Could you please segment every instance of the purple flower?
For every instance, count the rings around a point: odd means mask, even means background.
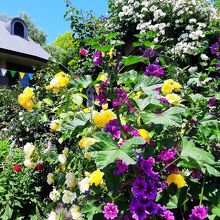
[[[92,59],[93,57],[93,62],[95,65],[99,65],[100,64],[102,60],[101,59],[102,54],[101,51],[96,51],[93,55]]]
[[[161,97],[160,100],[162,103],[169,105],[170,104],[168,100],[164,97]]]
[[[133,107],[131,105],[130,100],[129,100],[125,90],[118,88],[116,88],[115,91],[115,97],[116,95],[115,99],[112,104],[113,104],[113,105],[117,110],[122,104],[126,104],[131,112],[134,113],[135,111]]]
[[[174,159],[175,161],[176,151],[173,147],[172,149],[165,149],[160,152],[158,156],[158,159],[161,161],[165,162],[166,165],[173,161]]]
[[[150,200],[154,200],[156,198],[157,194],[157,189],[156,185],[152,182],[151,181],[147,181],[146,191],[145,194],[145,198],[149,199]]]
[[[165,220],[175,220],[175,218],[172,212],[168,210],[167,210],[160,216]]]
[[[192,210],[192,212],[190,216],[189,215],[189,220],[203,220],[207,217],[208,213],[208,207],[202,206],[204,205],[198,205],[200,206],[195,206]]]
[[[118,209],[117,205],[116,205],[113,203],[107,203],[107,204],[104,208],[103,214],[104,212],[104,217],[107,219],[112,219],[116,218],[118,213]]]
[[[159,94],[161,93],[161,87],[158,87],[154,90]]]
[[[133,193],[137,196],[143,196],[145,195],[145,191],[147,186],[146,182],[142,179],[136,179],[132,184],[132,189]]]
[[[145,210],[145,206],[139,201],[136,199],[132,199],[132,200],[129,207],[130,207],[131,212],[132,214],[132,218],[136,220],[142,220],[146,219],[149,213]]]
[[[98,90],[97,94],[96,99],[97,100],[99,101],[99,105],[102,106],[102,105],[107,103],[108,94],[107,92],[107,88],[109,85],[109,79],[106,80],[106,81],[100,84]]]
[[[140,160],[140,167],[143,172],[148,176],[154,176],[155,174],[152,169],[153,169],[152,167],[155,161],[154,158],[150,157],[146,160],[142,158]]]
[[[203,177],[203,173],[199,170],[193,169],[192,174],[192,178],[195,179],[201,179]]]
[[[214,96],[210,98],[209,101],[208,105],[210,108],[215,106],[215,104],[216,98]]]
[[[155,58],[156,56],[156,52],[151,48],[147,48],[147,49],[143,51],[142,49],[143,54],[142,57],[149,58]]]
[[[118,170],[115,170],[114,173],[115,175],[119,175],[125,172],[127,171],[125,170],[127,170],[129,165],[121,160],[122,159],[116,158],[115,163],[116,167],[117,165]]]
[[[159,77],[161,75],[165,74],[165,72],[159,64],[151,64],[147,66],[146,69],[145,74],[147,75],[151,75]]]
[[[213,44],[212,44],[210,48],[211,54],[215,54],[214,55],[218,53],[219,45],[219,43],[217,42]]]

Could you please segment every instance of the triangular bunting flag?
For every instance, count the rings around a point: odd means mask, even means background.
[[[23,72],[19,72],[20,78],[23,79],[25,75],[25,73]]]
[[[33,78],[33,74],[32,73],[28,73],[29,79],[32,80]]]
[[[13,79],[15,77],[16,73],[17,72],[12,70],[10,72]]]
[[[7,71],[7,69],[1,69],[2,75],[5,76]]]

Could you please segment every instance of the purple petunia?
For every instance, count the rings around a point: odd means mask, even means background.
[[[165,162],[165,166],[166,165],[170,163],[174,160],[175,160],[176,156],[175,158],[176,154],[176,150],[173,148],[171,149],[165,149],[160,152],[158,156],[158,159],[161,161]]]
[[[151,64],[147,66],[146,69],[145,74],[148,75],[152,75],[158,77],[164,74],[165,74],[165,70],[163,70],[163,68],[158,64]]]
[[[115,163],[115,164],[117,167],[119,169],[114,171],[114,175],[119,175],[123,173],[125,173],[128,168],[129,165],[121,160],[122,159],[116,158]]]
[[[102,58],[102,52],[101,51],[97,51],[93,54],[92,58],[93,62],[95,65],[99,65],[102,61],[101,56]]]
[[[118,211],[118,206],[113,203],[107,203],[105,207],[104,208],[104,212],[103,210],[104,216],[107,220],[108,219],[115,219],[117,217]]]
[[[147,184],[146,183],[143,179],[136,179],[132,184],[132,189],[133,193],[137,196],[144,196],[146,191]]]
[[[204,205],[198,205],[200,206],[195,206],[192,210],[192,212],[190,216],[189,215],[189,220],[203,220],[207,217],[208,213],[208,207],[202,206]]]
[[[149,58],[155,58],[156,57],[156,53],[152,48],[148,48],[145,50],[141,50],[143,53],[142,57]]]
[[[203,177],[203,173],[199,170],[195,169],[193,169],[192,174],[192,178],[195,179],[201,179]]]
[[[164,97],[161,97],[159,100],[163,103],[169,105],[170,104],[168,100]]]

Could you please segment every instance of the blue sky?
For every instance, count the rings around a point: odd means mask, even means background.
[[[69,30],[69,22],[65,21],[63,17],[66,10],[66,7],[63,0],[0,0],[0,12],[13,17],[17,16],[21,12],[26,12],[32,19],[38,27],[47,33],[48,37],[48,43],[53,42],[59,35],[64,33]],[[79,9],[86,10],[93,10],[97,16],[104,15],[107,13],[107,0],[71,0],[73,6]]]

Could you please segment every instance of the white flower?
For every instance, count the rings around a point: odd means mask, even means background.
[[[201,54],[201,58],[204,62],[205,61],[209,60],[209,57],[207,55],[203,54]]]
[[[35,147],[31,142],[30,144],[29,142],[25,144],[24,149],[23,148],[25,155],[26,153],[26,158],[32,157],[31,156],[33,153],[35,149]]]
[[[62,199],[63,203],[67,204],[71,204],[76,198],[76,193],[74,193],[68,190],[64,190]]]
[[[57,214],[56,216],[56,212],[52,211],[51,211],[48,216],[48,220],[56,220]]]
[[[50,185],[54,183],[54,177],[53,173],[48,173],[47,178],[47,183]]]
[[[80,207],[76,205],[73,205],[71,209],[70,210],[72,217],[73,220],[77,220],[81,219],[82,215],[80,212]]]
[[[67,173],[66,176],[66,183],[68,188],[74,188],[76,186],[77,182],[77,180],[73,172],[69,172],[71,173]]]
[[[90,178],[88,177],[86,177],[80,181],[78,185],[79,185],[80,192],[83,193],[84,193],[89,190],[90,182]]]
[[[157,10],[157,6],[153,5],[154,6],[151,6],[149,10],[152,12],[155,12],[153,11]]]
[[[63,154],[59,154],[58,159],[60,163],[64,165],[65,163],[66,165],[66,160],[67,160],[66,156]]]
[[[198,69],[198,67],[196,66],[192,67],[191,66],[188,70],[188,72],[192,73],[197,71]]]
[[[135,1],[134,6],[134,8],[138,8],[140,5],[141,4],[137,1]]]
[[[49,197],[53,202],[55,202],[59,200],[60,196],[60,192],[58,191],[54,188],[53,191],[50,192]]]
[[[57,120],[52,120],[50,124],[50,127],[51,131],[60,131],[61,129],[60,121],[56,119]]]
[[[35,168],[36,164],[35,163],[30,160],[32,159],[27,158],[29,159],[27,159],[23,162],[26,167],[31,169]]]

